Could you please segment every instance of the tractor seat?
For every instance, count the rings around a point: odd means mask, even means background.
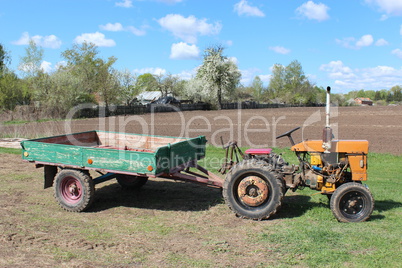
[[[252,155],[267,155],[271,153],[272,151],[272,149],[270,148],[266,148],[262,149],[248,149],[244,152],[247,154]]]

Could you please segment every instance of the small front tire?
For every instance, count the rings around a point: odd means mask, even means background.
[[[342,185],[336,189],[332,196],[330,200],[330,204],[331,210],[336,218],[340,222],[361,222],[367,220],[370,216],[374,208],[374,200],[368,188],[363,185],[359,183],[354,182],[350,182]]]

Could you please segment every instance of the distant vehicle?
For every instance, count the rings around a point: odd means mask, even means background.
[[[167,97],[162,97],[157,100],[151,103],[156,104],[164,104],[179,105],[180,103],[180,101],[175,98],[171,96],[165,96]]]

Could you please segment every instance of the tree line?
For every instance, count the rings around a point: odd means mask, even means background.
[[[38,47],[32,39],[25,50],[25,55],[21,57],[18,69],[21,75],[10,69],[11,59],[10,54],[2,44],[0,44],[0,111],[13,111],[17,105],[33,105],[37,107],[45,107],[53,117],[64,117],[72,107],[84,103],[94,103],[108,106],[112,104],[131,105],[138,94],[144,91],[160,91],[163,96],[171,95],[181,99],[197,102],[207,102],[219,110],[224,102],[251,101],[269,103],[281,103],[303,105],[312,105],[325,103],[325,89],[313,84],[304,73],[301,63],[295,60],[286,66],[275,64],[272,69],[272,74],[267,87],[257,75],[250,86],[240,85],[241,74],[236,63],[224,54],[224,47],[217,45],[205,49],[202,63],[197,69],[196,75],[191,80],[183,80],[171,74],[154,75],[149,73],[137,75],[127,69],[121,70],[114,68],[117,58],[112,56],[106,59],[102,58],[97,47],[91,43],[75,44],[61,53],[63,61],[53,72],[47,73],[42,66],[44,55],[44,48]],[[357,97],[370,98],[380,104],[402,101],[401,86],[396,86],[388,90],[373,91],[369,90],[352,91],[347,94],[336,94],[332,97],[341,105],[349,105],[348,101]]]

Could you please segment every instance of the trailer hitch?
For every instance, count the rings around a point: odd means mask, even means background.
[[[222,147],[225,151],[225,158],[224,162],[221,167],[218,171],[222,174],[224,174],[233,167],[233,166],[241,161],[240,158],[241,156],[241,159],[244,159],[244,155],[245,156],[237,144],[237,141],[231,141],[226,145],[225,146],[222,138],[221,136],[221,139]]]

